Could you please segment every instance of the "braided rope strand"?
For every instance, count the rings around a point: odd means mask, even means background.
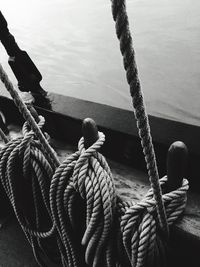
[[[28,109],[23,101],[15,89],[12,83],[9,79],[1,64],[0,65],[0,78],[2,82],[5,86],[8,91],[12,97],[15,103],[19,110],[22,114],[24,118],[29,124],[30,126],[33,130],[35,134],[38,138],[40,140],[41,144],[52,162],[56,167],[59,166],[60,163],[57,157],[55,152],[49,144],[44,136],[42,132],[38,126],[34,118],[31,114],[31,113]]]
[[[137,122],[138,130],[146,162],[149,177],[151,185],[153,189],[154,195],[156,202],[160,225],[164,231],[168,236],[168,228],[165,210],[164,207],[161,190],[159,182],[159,177],[157,168],[156,159],[151,137],[149,124],[148,117],[146,112],[140,83],[138,75],[138,71],[135,59],[135,52],[133,48],[131,34],[129,28],[128,16],[127,16],[125,0],[111,0],[112,4],[112,10],[113,18],[115,22],[117,36],[120,42],[120,48],[123,58],[124,67],[126,71],[126,75],[128,83],[130,87],[130,91],[132,98],[133,105]]]
[[[92,266],[119,267],[126,266],[138,267],[149,266],[162,267],[166,259],[166,253],[165,240],[159,230],[159,225],[168,236],[168,226],[172,225],[180,216],[186,204],[188,185],[187,179],[183,179],[181,187],[169,193],[162,195],[161,188],[167,181],[167,176],[159,180],[154,150],[150,133],[148,118],[145,109],[135,58],[125,5],[125,1],[113,0],[112,5],[117,35],[120,41],[120,46],[131,94],[141,142],[147,166],[148,173],[151,184],[151,188],[143,199],[137,203],[131,201],[125,202],[117,196],[111,171],[105,159],[98,151],[105,141],[105,135],[99,132],[99,139],[92,145],[86,149],[84,145],[84,138],[79,139],[78,151],[71,155],[61,164],[40,129],[44,123],[43,117],[37,115],[33,116],[34,111],[23,103],[1,66],[0,71],[1,79],[10,93],[19,109],[27,121],[23,127],[23,137],[8,142],[0,152],[0,179],[13,207],[16,216],[31,246],[38,265],[42,267],[46,266],[41,254],[53,259],[56,264],[62,263],[63,267],[80,267]],[[56,251],[56,256],[60,256],[59,262],[55,260],[46,241],[51,241]],[[22,200],[22,196],[27,198],[27,202]],[[30,205],[34,212],[30,211]]]
[[[2,140],[5,144],[9,142],[9,139],[5,134],[1,128],[0,129],[0,136]]]
[[[29,131],[25,122],[23,136],[10,141],[6,144],[0,152],[0,180],[14,210],[16,217],[28,241],[32,247],[33,253],[39,266],[45,266],[41,255],[47,255],[54,262],[59,263],[57,256],[59,250],[55,235],[55,225],[51,218],[51,213],[49,203],[49,191],[51,179],[56,167],[45,156],[41,147],[38,147],[38,142],[35,138],[33,131]],[[52,253],[48,245],[49,241],[53,244],[56,257],[52,256]],[[42,126],[44,124],[39,122],[38,125]]]
[[[144,199],[137,203],[133,201],[124,202],[117,196],[114,183],[110,169],[104,157],[97,151],[105,140],[104,134],[99,133],[99,140],[85,150],[83,137],[79,142],[78,151],[68,157],[57,169],[44,159],[41,148],[33,133],[25,122],[23,129],[24,136],[8,142],[0,152],[0,179],[13,207],[20,224],[31,246],[38,265],[44,267],[42,255],[46,255],[54,261],[45,240],[51,238],[60,255],[63,267],[98,266],[112,267],[117,266],[143,267],[147,265],[159,267],[163,266],[165,255],[165,242],[157,227],[156,203],[153,194],[153,189],[149,190]],[[183,179],[182,187],[163,195],[168,224],[172,225],[182,213],[186,203],[186,193],[188,189],[188,181]],[[27,186],[20,183],[21,176],[26,182],[31,176],[31,183],[28,187],[32,192],[34,210],[35,215],[31,220],[30,226],[26,224],[30,219],[30,214],[22,211],[27,208],[20,199],[19,188]],[[40,220],[41,214],[41,200],[50,220],[52,228],[47,232]],[[167,181],[166,176],[159,181],[163,187]],[[44,124],[38,122],[41,126]],[[17,166],[21,163],[20,168]]]
[[[144,199],[137,203],[132,201],[124,202],[116,195],[114,183],[110,170],[104,158],[97,151],[104,142],[104,136],[99,132],[99,139],[90,148],[84,149],[84,140],[81,138],[78,145],[78,151],[71,155],[60,165],[52,179],[50,194],[51,211],[61,240],[65,248],[67,257],[66,260],[70,266],[85,266],[104,266],[106,267],[121,266],[143,267],[147,265],[159,267],[163,266],[165,251],[165,241],[158,230],[156,207],[156,203],[152,189],[150,189]],[[186,193],[188,189],[188,181],[184,179],[181,187],[169,193],[163,195],[163,199],[166,210],[168,224],[172,225],[182,213],[186,203]],[[82,217],[78,216],[78,223],[77,220],[75,201],[81,198],[83,201],[83,206],[85,210]],[[80,261],[81,252],[77,260],[77,247],[80,252],[80,242],[84,248],[85,262]],[[167,177],[160,179],[160,184],[164,186],[167,181]],[[83,227],[83,233],[77,236],[81,224]]]

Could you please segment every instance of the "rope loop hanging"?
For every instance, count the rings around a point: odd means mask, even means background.
[[[65,261],[69,266],[103,266],[107,267],[118,266],[122,267],[127,266],[135,267],[152,266],[160,267],[165,266],[167,245],[166,241],[161,230],[158,226],[159,222],[153,190],[154,189],[150,189],[145,197],[137,203],[132,201],[126,202],[121,199],[117,194],[111,172],[105,159],[97,150],[99,150],[105,139],[104,133],[99,132],[97,141],[89,147],[85,149],[85,142],[83,136],[78,143],[78,151],[66,158],[57,169],[52,179],[50,191],[50,202],[52,217],[57,229],[66,256]],[[187,197],[188,181],[183,179],[182,185],[175,190],[168,193],[163,193],[163,200],[166,212],[167,220],[169,226],[173,224],[181,215],[185,207]],[[168,181],[166,176],[159,181],[163,189]]]
[[[23,103],[0,64],[0,78],[11,95],[27,122],[23,125],[23,136],[7,143],[0,153],[0,179],[12,205],[16,216],[28,240],[32,246],[35,257],[40,266],[46,266],[40,254],[45,254],[55,262],[49,249],[48,242],[54,245],[56,257],[60,254],[60,259],[56,264],[73,267],[88,266],[96,267],[100,266],[111,267],[116,266],[120,267],[124,266],[141,267],[145,265],[164,266],[165,260],[166,242],[168,235],[168,226],[178,219],[186,204],[186,193],[188,189],[188,182],[184,179],[181,187],[168,193],[162,192],[161,188],[167,181],[166,177],[159,179],[156,161],[147,114],[146,113],[136,64],[135,57],[124,0],[112,0],[113,17],[116,23],[116,32],[120,42],[120,46],[133,103],[140,138],[146,162],[151,188],[144,199],[137,203],[131,201],[125,202],[117,195],[113,178],[109,167],[105,159],[98,151],[105,141],[104,133],[98,132],[98,139],[87,147],[85,138],[81,138],[78,144],[78,151],[69,156],[60,164],[56,154],[49,144],[47,139],[41,130],[45,120]]]
[[[166,253],[167,245],[164,239],[162,234],[159,230],[158,225],[158,219],[156,211],[156,205],[155,200],[153,197],[153,191],[154,190],[150,189],[147,194],[143,199],[143,200],[137,203],[125,203],[121,202],[119,206],[119,210],[121,215],[120,220],[121,236],[123,245],[125,249],[132,267],[147,266],[165,266],[166,262]],[[187,192],[189,187],[187,179],[183,179],[181,187],[175,190],[165,194],[163,194],[163,200],[165,207],[168,225],[170,226],[179,218],[183,211],[185,207],[187,199]],[[161,187],[164,187],[167,182],[167,175],[160,180]]]
[[[34,133],[30,128],[30,127],[26,121],[22,130],[23,136],[7,142],[0,152],[0,180],[13,208],[15,214],[18,221],[28,240],[31,245],[37,261],[40,266],[45,266],[41,255],[46,255],[54,261],[55,254],[60,254],[55,236],[55,225],[51,219],[51,214],[49,202],[49,190],[52,176],[55,171],[54,165],[49,161],[44,152]],[[45,122],[43,117],[39,116],[40,120],[37,127],[42,128]],[[55,251],[52,257],[52,249],[49,249],[48,243],[52,243]]]
[[[79,260],[81,248],[77,251],[77,246],[72,244],[81,244],[85,249],[85,262],[90,266],[99,266],[100,262],[105,261],[108,256],[111,249],[109,237],[111,231],[115,213],[116,199],[114,183],[110,169],[104,157],[97,151],[105,141],[105,137],[103,133],[99,132],[99,139],[90,147],[86,149],[84,146],[84,139],[81,138],[78,145],[78,151],[67,158],[57,169],[52,179],[50,193],[50,201],[53,220],[54,220],[61,239],[64,246],[67,251],[69,250],[68,256],[66,260],[69,266],[82,266]],[[76,208],[75,204],[78,200],[82,206],[86,208],[82,218],[76,214]],[[80,225],[84,226],[80,235],[77,238],[77,232]],[[78,222],[73,219],[78,217]],[[106,266],[105,263],[100,266]],[[79,208],[79,213],[82,213]]]
[[[27,106],[23,101],[14,87],[8,76],[4,70],[1,64],[0,65],[0,78],[5,87],[10,94],[19,110],[29,125],[30,127],[34,132],[41,144],[45,152],[50,161],[55,165],[55,167],[59,166],[60,163],[55,152],[49,144],[42,132],[38,126],[36,121],[35,120],[34,116],[32,116],[31,112]]]

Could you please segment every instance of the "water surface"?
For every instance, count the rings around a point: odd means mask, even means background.
[[[112,19],[109,0],[27,0],[1,0],[1,9],[9,24],[10,31],[15,37],[20,47],[27,51],[43,75],[42,85],[46,90],[126,109],[132,109],[128,88],[122,65],[122,61]],[[133,36],[140,77],[147,107],[149,113],[157,116],[169,118],[194,124],[200,125],[200,40],[200,0],[128,0],[127,5],[130,21],[130,26]],[[0,53],[1,62],[9,73],[12,81],[17,83],[7,64],[7,55],[1,46]]]

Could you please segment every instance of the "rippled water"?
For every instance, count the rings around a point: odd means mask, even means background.
[[[10,30],[15,37],[20,47],[27,51],[43,75],[42,85],[46,90],[102,103],[126,109],[131,109],[131,103],[127,84],[122,66],[122,61],[112,19],[109,0],[81,0],[77,1],[71,0],[1,0],[1,10],[8,21]],[[200,125],[200,87],[200,0],[129,0],[127,5],[130,18],[130,25],[133,36],[140,76],[149,114],[165,117]],[[4,49],[0,46],[0,58],[4,66],[8,71],[7,58]],[[16,82],[13,76],[9,70],[13,81]]]

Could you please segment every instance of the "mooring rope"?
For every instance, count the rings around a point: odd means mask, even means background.
[[[59,166],[59,161],[54,150],[52,148],[47,141],[42,132],[38,126],[34,118],[31,114],[26,105],[21,98],[15,89],[12,83],[9,79],[1,64],[0,65],[0,78],[5,87],[8,91],[12,97],[16,105],[26,121],[27,121],[30,126],[39,140],[40,140],[40,142],[46,152],[47,155],[55,166]]]
[[[167,177],[159,179],[155,155],[152,143],[148,119],[145,109],[131,38],[124,0],[112,0],[113,17],[116,23],[116,30],[120,43],[120,48],[123,56],[125,68],[133,102],[140,137],[147,166],[151,188],[143,200],[137,203],[130,201],[125,203],[117,194],[110,169],[104,157],[98,152],[105,140],[105,135],[99,131],[97,140],[90,147],[85,147],[85,139],[81,138],[78,145],[78,151],[69,156],[61,165],[57,157],[41,130],[44,120],[22,101],[0,64],[0,78],[11,95],[26,121],[23,128],[23,137],[9,141],[0,152],[0,180],[11,203],[16,216],[32,248],[37,261],[40,266],[46,266],[42,256],[46,255],[55,262],[65,267],[103,266],[108,267],[123,266],[142,267],[146,265],[160,267],[165,265],[166,244],[168,233],[168,226],[172,225],[179,217],[183,211],[186,203],[188,186],[188,182],[184,178],[181,187],[166,194],[164,189],[162,194],[161,189],[167,182]],[[50,248],[50,244],[55,249],[54,254]]]
[[[76,249],[80,242],[85,248],[85,261],[90,266],[100,266],[98,265],[102,260],[102,253],[105,258],[106,254],[101,251],[108,251],[111,249],[109,239],[115,212],[116,200],[114,184],[110,169],[103,156],[96,151],[103,143],[105,138],[103,133],[99,133],[99,139],[97,142],[87,149],[84,148],[84,139],[82,138],[79,142],[79,151],[73,154],[64,161],[57,169],[52,179],[50,191],[50,200],[52,215],[55,222],[62,241],[66,249],[70,251],[66,260],[69,266],[83,266],[83,258],[80,264],[80,254]],[[81,199],[83,199],[85,208],[85,219],[81,220],[80,218],[72,215],[77,212],[75,204],[78,197],[79,203]],[[77,237],[77,228],[82,221],[82,227],[86,224],[86,229],[82,237],[83,238]],[[74,243],[76,247],[72,247]],[[81,250],[79,245],[79,251]],[[102,266],[107,266],[103,264]]]
[[[117,36],[120,42],[120,48],[123,58],[123,62],[126,73],[127,80],[130,87],[130,91],[132,98],[133,105],[135,113],[135,117],[137,121],[137,125],[146,162],[149,178],[151,185],[153,189],[154,195],[156,202],[160,225],[167,237],[168,233],[168,228],[165,210],[162,198],[162,194],[159,181],[159,177],[154,149],[153,147],[148,118],[146,111],[142,93],[141,86],[138,75],[138,71],[135,59],[135,52],[132,43],[132,39],[129,27],[129,23],[127,14],[126,9],[126,4],[125,0],[111,0],[112,4],[112,10],[113,18],[115,22]]]
[[[1,128],[0,129],[0,136],[2,140],[4,143],[8,143],[9,141],[9,139],[5,134]]]
[[[30,130],[30,125],[26,122],[23,128],[24,137],[9,141],[2,150],[0,154],[0,179],[13,207],[15,214],[31,245],[37,261],[40,266],[45,266],[41,254],[52,258],[46,240],[50,238],[52,243],[60,257],[63,266],[77,267],[84,266],[101,266],[110,267],[117,266],[121,267],[125,266],[140,267],[150,263],[154,266],[164,266],[166,250],[165,243],[166,241],[158,226],[159,216],[156,212],[157,204],[155,200],[153,186],[144,199],[138,203],[127,203],[122,201],[116,192],[111,172],[106,160],[97,150],[103,145],[105,138],[103,133],[98,133],[98,140],[86,149],[83,137],[79,142],[78,151],[67,158],[57,169],[50,159],[46,158],[40,142],[36,138],[36,133]],[[181,187],[167,194],[163,194],[163,202],[165,206],[167,222],[170,226],[180,215],[185,207],[188,185],[187,180],[184,179]],[[43,211],[47,214],[48,222],[43,223]],[[37,128],[42,127],[44,120],[40,117]],[[33,214],[31,214],[27,204],[32,205]],[[161,185],[166,182],[166,177],[160,180]],[[32,197],[31,201],[22,201],[22,196],[28,200]]]
[[[26,121],[23,127],[23,136],[7,142],[0,152],[0,180],[12,206],[17,219],[27,238],[33,249],[34,254],[39,265],[41,266],[45,266],[41,254],[46,255],[52,260],[52,255],[59,255],[58,247],[56,243],[55,232],[55,226],[51,219],[51,213],[49,203],[49,191],[51,179],[56,169],[44,154],[40,144],[35,138],[35,134],[31,131],[29,126]],[[41,128],[44,124],[44,117],[39,116],[40,120],[37,127]],[[52,243],[54,247],[54,253],[52,253],[52,249],[49,249],[48,243]]]
[[[125,202],[117,195],[111,172],[104,157],[97,151],[102,145],[105,139],[103,134],[99,132],[99,139],[90,147],[86,149],[84,146],[84,138],[80,139],[78,146],[78,151],[68,157],[57,169],[52,179],[50,191],[50,203],[53,220],[55,223],[61,240],[67,252],[66,261],[69,266],[101,266],[109,267],[118,266],[124,267],[125,266],[139,267],[146,266],[165,266],[166,242],[162,232],[158,226],[158,217],[156,211],[156,204],[153,192],[151,188],[143,200],[137,203],[133,202]],[[188,186],[188,181],[184,178],[181,187],[169,193],[163,194],[163,200],[166,212],[167,221],[170,226],[179,218],[184,209],[186,203]],[[159,180],[163,188],[167,181],[167,176]]]
[[[162,259],[166,253],[165,243],[161,233],[159,235],[159,230],[157,227],[157,217],[155,213],[155,201],[153,197],[153,192],[151,188],[145,198],[140,202],[131,206],[125,209],[121,218],[121,228],[123,243],[127,253],[132,266],[155,266],[155,254],[157,259]],[[182,186],[179,188],[169,193],[163,194],[163,201],[165,206],[168,225],[171,226],[179,217],[183,211],[184,207],[185,207],[187,198],[186,194],[188,189],[188,181],[185,179],[183,179]],[[167,178],[165,175],[160,181],[161,185],[164,186],[167,182]],[[158,266],[163,266],[159,260]]]

